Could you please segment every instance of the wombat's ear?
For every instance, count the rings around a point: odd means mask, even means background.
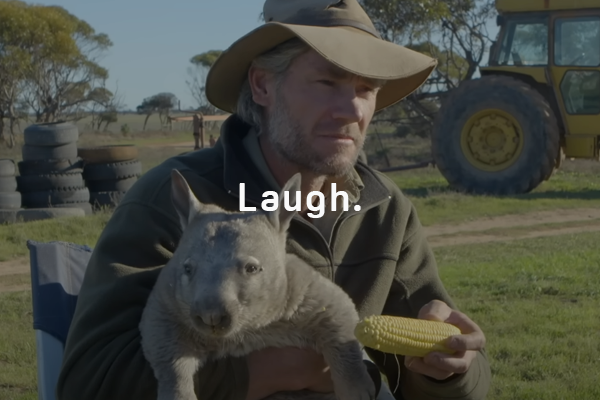
[[[185,230],[188,225],[197,214],[201,212],[202,208],[201,204],[193,193],[187,182],[181,173],[174,168],[171,173],[172,183],[171,199],[179,217],[182,230]]]
[[[301,205],[296,203],[296,199],[300,196],[296,196],[296,192],[301,190],[301,173],[296,173],[287,181],[279,195],[279,203],[277,209],[271,212],[269,216],[274,226],[281,232],[287,231],[290,223],[293,217],[297,212],[296,209],[300,209]],[[285,192],[289,192],[289,201],[292,211],[287,210],[285,207]]]

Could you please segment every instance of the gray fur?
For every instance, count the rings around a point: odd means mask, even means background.
[[[230,213],[214,205],[201,204],[193,194],[183,176],[174,169],[172,176],[172,199],[180,219],[183,235],[173,257],[162,270],[145,307],[140,325],[143,351],[158,381],[158,400],[195,400],[193,375],[208,359],[229,356],[243,356],[254,350],[274,346],[312,347],[323,354],[330,367],[336,396],[298,392],[274,394],[268,400],[297,399],[313,399],[368,400],[375,398],[375,388],[363,362],[361,347],[353,334],[358,318],[354,303],[342,289],[297,257],[286,253],[287,230],[294,213],[284,209],[284,191],[291,191],[290,199],[295,199],[295,192],[300,189],[300,174],[296,174],[281,191],[278,209],[272,212]],[[251,273],[245,269],[249,265],[258,266],[258,272]]]

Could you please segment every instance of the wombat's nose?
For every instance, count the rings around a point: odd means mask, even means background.
[[[216,312],[208,312],[197,315],[202,321],[202,322],[208,326],[215,327],[226,324],[228,317],[224,313]]]

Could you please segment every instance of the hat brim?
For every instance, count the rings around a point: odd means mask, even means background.
[[[331,63],[341,68],[357,75],[375,79],[383,79],[388,81],[378,94],[375,112],[394,104],[408,96],[420,87],[432,73],[437,64],[436,60],[425,55],[402,46],[376,38],[362,31],[347,27],[328,27],[297,25],[270,22],[254,30],[237,41],[221,54],[208,73],[205,87],[207,100],[220,109],[231,113],[235,112],[239,93],[253,59],[257,56],[290,39],[298,37]]]

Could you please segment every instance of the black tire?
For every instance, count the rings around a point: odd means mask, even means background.
[[[86,183],[91,192],[110,192],[114,191],[121,192],[126,192],[137,182],[138,178],[137,176],[135,177],[126,178],[122,179],[100,180],[87,180]]]
[[[123,199],[126,193],[124,192],[112,191],[110,192],[90,192],[90,202],[94,208],[98,208],[104,206],[114,207],[118,205]]]
[[[5,210],[10,210],[17,209],[21,208],[22,202],[22,196],[20,192],[15,191],[13,192],[0,192],[0,209]]]
[[[53,122],[49,123],[35,124],[28,127],[24,130],[24,141],[26,145],[41,146],[55,146],[69,144],[77,141],[79,137],[79,132],[77,126],[73,124],[64,122]]]
[[[84,164],[82,158],[74,158],[72,159],[54,159],[32,160],[22,161],[18,163],[19,172],[21,176],[30,175],[35,175],[55,173],[82,173]]]
[[[40,191],[57,190],[68,191],[85,187],[85,183],[81,173],[74,173],[72,174],[55,174],[35,175],[19,176],[16,178],[18,183],[18,190],[22,193],[38,192]]]
[[[90,198],[90,191],[86,188],[79,188],[74,190],[64,191],[54,190],[56,191],[41,191],[26,193],[22,193],[22,202],[24,207],[31,208],[50,208],[57,205],[64,204],[69,204],[89,202]]]
[[[13,176],[9,176],[11,177],[0,177],[0,192],[13,192],[17,190],[17,181],[15,177]]]
[[[16,172],[15,164],[13,160],[11,159],[0,159],[0,177],[10,177],[15,176]]]
[[[77,146],[76,142],[55,146],[43,146],[23,145],[22,152],[23,160],[37,160],[60,159],[70,159],[77,158]]]
[[[549,104],[544,97],[528,84],[513,78],[504,76],[488,76],[482,78],[463,82],[458,89],[454,90],[443,103],[435,122],[432,134],[432,152],[434,160],[439,170],[453,188],[464,192],[477,194],[504,195],[520,194],[529,192],[551,176],[559,155],[560,143],[560,135],[556,118]],[[465,155],[461,147],[461,132],[468,120],[477,113],[488,109],[496,109],[508,114],[517,121],[521,128],[515,131],[522,133],[522,150],[511,165],[500,171],[485,171],[475,166]]]
[[[133,177],[139,177],[142,172],[142,163],[138,160],[134,160],[132,161],[102,164],[86,164],[84,168],[83,176],[85,180],[100,180],[123,179]]]

